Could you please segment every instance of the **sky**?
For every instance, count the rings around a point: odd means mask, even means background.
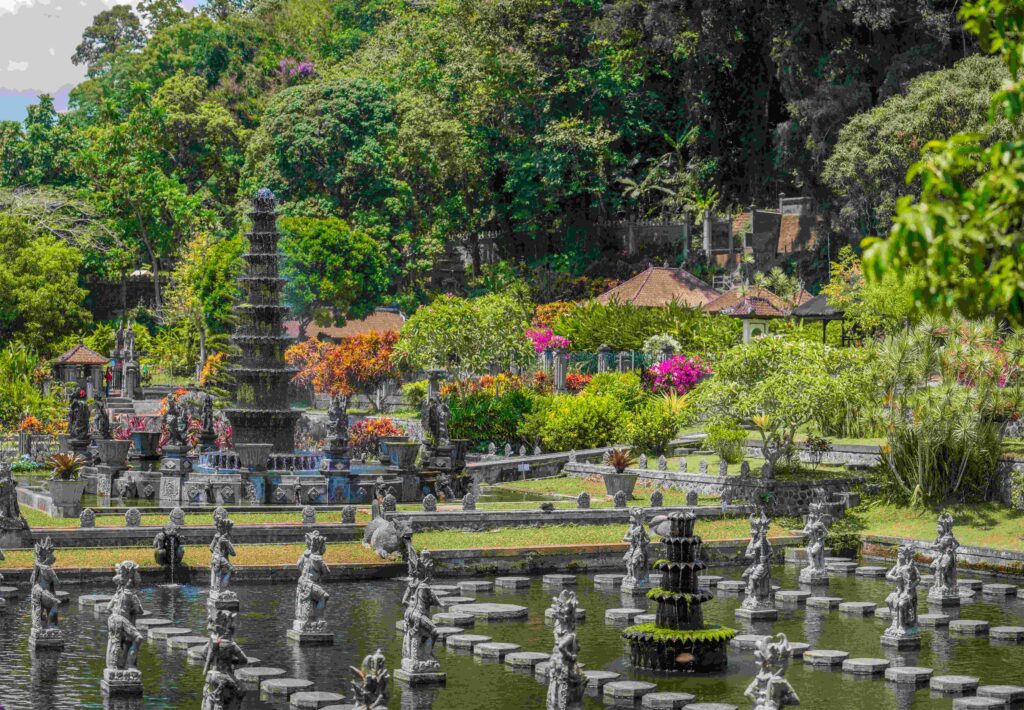
[[[39,93],[48,93],[54,96],[58,111],[66,108],[69,90],[86,76],[84,67],[76,67],[70,60],[85,28],[90,25],[94,16],[118,3],[117,0],[0,0],[0,120],[23,120],[27,106],[35,102]],[[179,0],[189,9],[197,4],[197,0]]]

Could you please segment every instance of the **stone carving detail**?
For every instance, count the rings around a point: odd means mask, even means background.
[[[389,489],[387,493],[385,494],[381,503],[381,510],[384,512],[395,512],[397,508],[397,500],[393,492]]]
[[[209,603],[220,609],[238,609],[238,596],[233,592],[228,590],[231,578],[235,569],[230,558],[236,555],[230,536],[233,524],[226,514],[220,515],[214,513],[215,534],[210,544],[211,559],[210,566],[210,582]]]
[[[591,505],[591,498],[588,492],[584,491],[577,496],[577,508],[582,509],[589,509]]]
[[[471,492],[465,495],[462,500],[462,509],[465,511],[476,511],[476,496]]]
[[[896,587],[885,599],[891,614],[891,623],[882,636],[882,645],[901,646],[912,646],[920,643],[920,630],[918,626],[918,609],[917,588],[920,582],[920,575],[914,563],[912,547],[906,545],[899,547],[896,565],[887,572],[886,579],[895,583]]]
[[[124,519],[126,527],[134,528],[140,526],[142,517],[141,512],[138,508],[129,508],[125,513]]]
[[[772,547],[768,540],[768,532],[771,522],[762,508],[758,516],[751,515],[749,519],[751,538],[745,552],[745,558],[751,560],[751,564],[743,573],[742,577],[747,583],[745,597],[741,608],[753,610],[774,610],[774,593],[772,589],[771,570],[770,566],[773,553]]]
[[[436,512],[437,508],[437,498],[432,494],[428,494],[423,498],[422,505],[424,512]]]
[[[750,465],[748,461],[745,460],[741,462],[739,475],[744,478],[750,476]]]
[[[248,664],[248,658],[234,640],[236,616],[235,612],[222,609],[212,613],[209,628],[210,638],[204,670],[205,683],[203,693],[202,710],[238,710],[245,696],[245,690],[235,676],[235,670]]]
[[[57,595],[58,578],[53,568],[55,561],[55,546],[48,536],[42,541],[35,544],[34,550],[35,558],[30,580],[31,588],[31,617],[32,627],[29,640],[30,647],[45,648],[63,648],[63,638],[59,623],[59,611],[60,601]]]
[[[513,455],[513,451],[512,447],[510,443],[506,443],[503,450],[504,457],[508,458]]]
[[[784,707],[800,705],[799,698],[785,676],[792,653],[788,640],[784,634],[779,634],[774,640],[770,637],[762,637],[757,643],[755,657],[759,665],[758,672],[743,694],[754,702],[753,710],[780,710]]]
[[[387,669],[385,657],[378,647],[375,653],[364,657],[361,668],[350,667],[354,675],[351,685],[354,701],[354,710],[386,710],[389,702],[389,686],[390,676]]]
[[[553,598],[554,644],[548,667],[548,690],[546,698],[546,710],[577,710],[583,708],[582,701],[588,680],[578,659],[580,649],[576,634],[577,609],[578,605],[575,593],[569,590],[562,590],[558,596]]]
[[[182,508],[176,507],[169,512],[169,522],[178,527],[183,527],[185,524],[185,514]]]
[[[316,510],[312,505],[307,505],[302,508],[301,514],[302,524],[305,525],[312,525],[316,524]]]
[[[718,474],[720,477],[724,477],[728,475],[728,462],[723,459],[722,458],[719,462]]]
[[[701,458],[699,462],[699,466],[698,471],[699,475],[708,475],[708,463],[705,458]]]
[[[535,445],[533,448],[533,454],[534,456],[538,456],[542,454],[542,453],[541,449],[539,445]]]
[[[342,508],[342,524],[354,524],[356,516],[356,506],[348,505]]]
[[[173,567],[181,564],[185,553],[185,548],[178,531],[178,526],[171,522],[155,535],[153,543],[154,558],[157,563],[163,567]]]
[[[828,583],[828,573],[824,562],[825,540],[828,531],[825,525],[813,511],[808,515],[803,532],[807,542],[806,546],[807,564],[800,572],[799,581],[805,584]]]
[[[248,504],[257,504],[261,502],[259,494],[255,485],[249,480],[243,480],[242,485],[242,497]]]
[[[663,454],[659,456],[657,463],[657,469],[660,471],[666,471],[668,467],[668,462],[666,457]]]
[[[135,625],[137,618],[145,612],[136,591],[141,581],[138,564],[130,559],[116,565],[113,580],[117,589],[107,605],[109,616],[107,620],[108,637],[106,655],[106,666],[103,674],[102,687],[110,692],[133,693],[142,694],[141,672],[137,668],[138,651],[143,637]]]
[[[621,588],[623,592],[632,592],[649,588],[649,574],[650,564],[649,555],[650,537],[644,525],[644,509],[638,507],[630,509],[630,525],[624,539],[629,543],[629,547],[623,558],[626,568],[626,574],[622,582]]]
[[[648,467],[648,460],[646,454],[640,454],[638,461],[638,468],[646,470]]]
[[[960,545],[953,532],[954,519],[947,513],[943,513],[937,520],[937,537],[932,548],[934,557],[930,566],[934,573],[933,583],[928,593],[928,600],[942,604],[959,603],[957,551]]]
[[[664,503],[664,496],[661,490],[656,489],[652,493],[650,497],[650,503],[651,507],[662,507]]]
[[[571,463],[577,463],[577,452],[574,450],[570,450],[569,454],[568,455],[568,462]]]
[[[400,519],[388,519],[381,517],[376,517],[365,527],[363,542],[364,546],[370,547],[383,559],[407,558],[411,545],[412,529],[407,521]]]
[[[95,528],[95,512],[90,508],[84,508],[80,515],[80,528]]]
[[[679,472],[683,473],[687,473],[688,462],[686,457],[682,456],[679,461]]]
[[[699,505],[699,495],[696,490],[689,490],[686,495],[686,506],[695,506]]]
[[[624,491],[620,490],[615,494],[614,499],[614,508],[627,508],[627,497]]]
[[[305,535],[306,550],[297,562],[299,577],[296,593],[295,617],[289,635],[292,639],[304,634],[328,634],[324,613],[329,595],[322,584],[330,570],[322,558],[326,548],[326,539],[317,531],[311,531]]]
[[[525,457],[527,454],[527,449],[525,445],[521,445],[519,448],[518,453],[520,457]]]
[[[401,667],[403,674],[411,676],[440,675],[440,665],[433,653],[433,647],[437,638],[436,627],[431,618],[431,607],[440,603],[430,586],[433,564],[429,551],[423,551],[419,556],[411,548],[408,557],[408,583],[402,599],[402,604],[405,609]]]
[[[497,448],[494,442],[489,442],[487,449],[487,456],[496,456]]]

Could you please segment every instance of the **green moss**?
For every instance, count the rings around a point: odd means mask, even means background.
[[[708,625],[701,629],[691,630],[676,630],[659,627],[655,624],[651,623],[626,628],[623,633],[628,637],[642,636],[651,641],[658,642],[668,642],[672,641],[702,643],[710,642],[715,643],[726,643],[736,636],[736,630],[727,627],[715,625]]]
[[[692,594],[684,592],[675,592],[658,587],[650,589],[645,596],[652,601],[665,600],[685,600],[687,606],[690,606],[695,598]]]

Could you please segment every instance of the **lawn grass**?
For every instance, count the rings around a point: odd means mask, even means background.
[[[572,496],[574,498],[584,491],[591,495],[591,507],[609,507],[614,504],[613,500],[607,495],[603,481],[596,475],[585,478],[563,477],[516,481],[498,484],[496,488],[514,491]],[[628,501],[631,506],[649,506],[649,497],[656,487],[638,479],[634,492],[634,500]],[[686,492],[674,490],[661,489],[664,497],[664,504],[668,506],[686,505]],[[699,503],[707,505],[711,504],[718,505],[720,501],[719,497],[699,496]],[[575,502],[570,500],[563,503],[556,503],[556,507],[575,507]],[[515,503],[521,507],[529,506],[535,507],[539,504]]]
[[[1024,511],[993,503],[972,504],[930,509],[913,509],[871,500],[847,511],[847,518],[854,531],[862,535],[874,535],[909,538],[930,541],[936,538],[936,520],[941,510],[946,510],[955,518],[955,534],[962,545],[1021,551],[1024,547]]]

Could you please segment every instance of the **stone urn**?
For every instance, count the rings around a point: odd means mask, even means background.
[[[270,443],[241,443],[233,445],[234,451],[238,455],[242,470],[249,471],[266,471],[270,455],[273,451],[274,445]]]
[[[128,440],[105,439],[98,442],[98,447],[99,457],[103,464],[113,468],[125,468],[127,460],[128,453],[132,442]]]
[[[51,479],[47,482],[47,486],[54,505],[62,507],[72,507],[80,504],[88,481],[77,479],[73,480]]]
[[[157,458],[157,453],[161,436],[160,432],[154,432],[136,431],[131,433],[131,440],[137,454],[140,458],[147,459]]]
[[[405,441],[397,441],[389,442],[388,447],[388,452],[392,465],[403,470],[411,470],[414,466],[420,447],[420,443],[406,439]]]
[[[613,470],[602,474],[607,494],[613,498],[620,491],[624,493],[627,499],[631,499],[633,491],[640,474],[623,471],[621,472]]]
[[[390,457],[388,446],[393,442],[404,442],[408,441],[408,437],[393,435],[391,436],[382,436],[378,441],[378,457],[381,462],[387,462]]]

